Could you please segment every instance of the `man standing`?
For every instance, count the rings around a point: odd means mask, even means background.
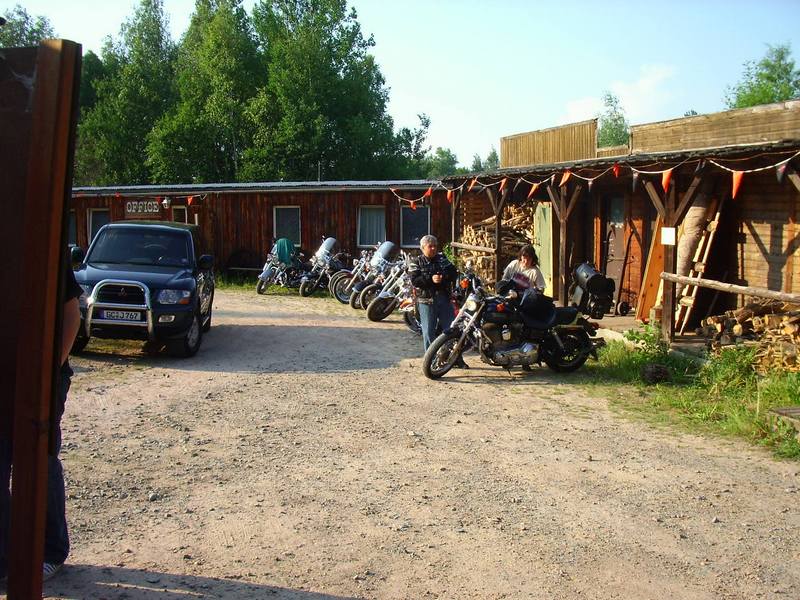
[[[425,235],[420,241],[421,255],[413,259],[409,268],[410,277],[415,289],[421,323],[424,349],[426,351],[435,337],[453,322],[454,312],[451,302],[451,291],[457,277],[456,269],[443,253],[438,252],[438,239],[431,235]],[[456,366],[466,366],[462,360]]]

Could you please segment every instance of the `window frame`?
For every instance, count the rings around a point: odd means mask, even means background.
[[[400,206],[400,243],[401,248],[418,248],[419,244],[403,244],[404,237],[403,226],[404,220],[403,218],[404,210],[413,211],[409,206]],[[431,213],[430,206],[418,206],[415,210],[420,210],[424,209],[427,210],[427,233],[424,235],[429,235],[431,230]]]
[[[374,244],[362,244],[360,236],[361,232],[360,226],[361,222],[361,212],[362,208],[367,208],[382,209],[384,218],[384,239],[380,241],[386,241],[387,234],[386,221],[386,206],[382,204],[375,205],[371,204],[362,204],[358,206],[356,240],[357,244],[357,248],[365,249],[374,247]]]
[[[91,246],[95,236],[92,234],[93,214],[99,212],[106,212],[108,215],[108,219],[107,223],[111,223],[111,212],[110,208],[89,208],[87,212],[87,245]]]
[[[187,224],[189,223],[189,215],[188,206],[182,205],[174,206],[173,204],[172,211],[173,222],[177,222]],[[176,220],[175,210],[179,211],[183,211],[184,216],[184,220],[180,221]]]
[[[273,205],[273,239],[278,239],[277,232],[277,209],[287,209],[285,208],[297,209],[298,215],[298,242],[293,245],[299,248],[302,244],[302,211],[300,205]]]

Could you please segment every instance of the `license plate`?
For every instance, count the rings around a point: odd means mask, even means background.
[[[103,310],[103,318],[109,320],[136,321],[142,321],[141,312],[130,311],[109,310]]]

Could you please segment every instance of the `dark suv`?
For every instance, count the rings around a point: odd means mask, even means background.
[[[199,229],[196,225],[154,222],[116,222],[101,227],[84,258],[81,248],[73,248],[72,255],[76,280],[85,292],[80,299],[82,323],[73,351],[81,351],[92,337],[119,339],[140,339],[147,342],[145,349],[149,352],[158,352],[165,344],[172,355],[193,356],[200,347],[203,332],[210,330],[214,292],[213,257],[200,254]]]

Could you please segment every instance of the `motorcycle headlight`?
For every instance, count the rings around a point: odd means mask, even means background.
[[[474,312],[478,309],[478,301],[474,294],[469,296],[464,305],[464,306],[467,311]]]
[[[191,292],[186,290],[178,290],[166,289],[159,292],[157,298],[157,302],[161,304],[189,304],[191,297]]]

